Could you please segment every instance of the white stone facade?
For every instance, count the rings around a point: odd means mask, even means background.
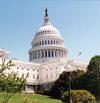
[[[58,79],[59,75],[64,71],[67,70],[67,66],[70,65],[73,71],[74,70],[78,70],[76,69],[82,70],[86,70],[87,64],[82,62],[73,60],[74,61],[70,61],[67,59],[68,51],[69,50],[64,47],[64,41],[59,31],[51,24],[46,9],[44,19],[44,24],[40,27],[36,33],[34,38],[33,39],[31,45],[32,43],[32,48],[28,51],[29,55],[29,62],[24,62],[17,60],[12,60],[12,61],[15,65],[16,66],[12,68],[11,71],[6,71],[6,73],[13,72],[17,73],[18,76],[21,76],[23,74],[26,76],[28,73],[27,81],[27,85],[25,89],[28,93],[29,92],[33,91],[32,92],[38,88],[34,86],[51,83]],[[7,53],[4,51],[0,50],[0,56],[2,59],[2,54],[6,54],[5,55],[7,58]]]

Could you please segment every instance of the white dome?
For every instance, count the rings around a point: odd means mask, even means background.
[[[47,12],[47,9],[44,17],[44,23],[37,31],[34,38],[33,39],[31,43],[32,44],[32,48],[29,51],[29,58],[30,62],[37,62],[41,63],[44,62],[48,62],[54,60],[64,59],[65,60],[67,56],[68,52],[68,51],[64,46],[64,42],[62,36],[60,34],[59,30],[53,26],[50,22]]]
[[[40,27],[37,32],[35,36],[35,37],[40,36],[46,35],[57,36],[61,37],[60,33],[58,29],[51,25],[44,25]]]

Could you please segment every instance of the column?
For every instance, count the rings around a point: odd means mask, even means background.
[[[57,49],[57,58],[59,56],[58,51]]]
[[[54,57],[54,53],[52,49],[52,57]]]
[[[50,57],[52,57],[52,50],[50,50]]]
[[[44,58],[45,56],[45,50],[43,50],[44,54]]]
[[[48,56],[48,49],[47,51],[47,58]]]
[[[42,58],[42,51],[40,49],[40,58]]]
[[[55,50],[55,57],[57,57],[57,50]]]
[[[60,50],[58,50],[58,57],[60,57]]]
[[[53,54],[55,58],[55,50],[53,50]]]

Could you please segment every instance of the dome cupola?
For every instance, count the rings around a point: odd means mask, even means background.
[[[47,10],[47,7],[45,11],[44,21],[43,25],[38,29],[35,35],[35,37],[43,36],[47,35],[52,36],[59,37],[63,39],[60,34],[59,30],[52,25],[49,18]]]

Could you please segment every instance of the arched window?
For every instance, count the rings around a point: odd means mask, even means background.
[[[47,57],[47,51],[45,51],[45,57]]]
[[[41,42],[40,40],[40,44],[41,46]]]
[[[52,51],[52,57],[54,57],[53,50]]]
[[[42,41],[42,45],[44,45],[44,41]]]

